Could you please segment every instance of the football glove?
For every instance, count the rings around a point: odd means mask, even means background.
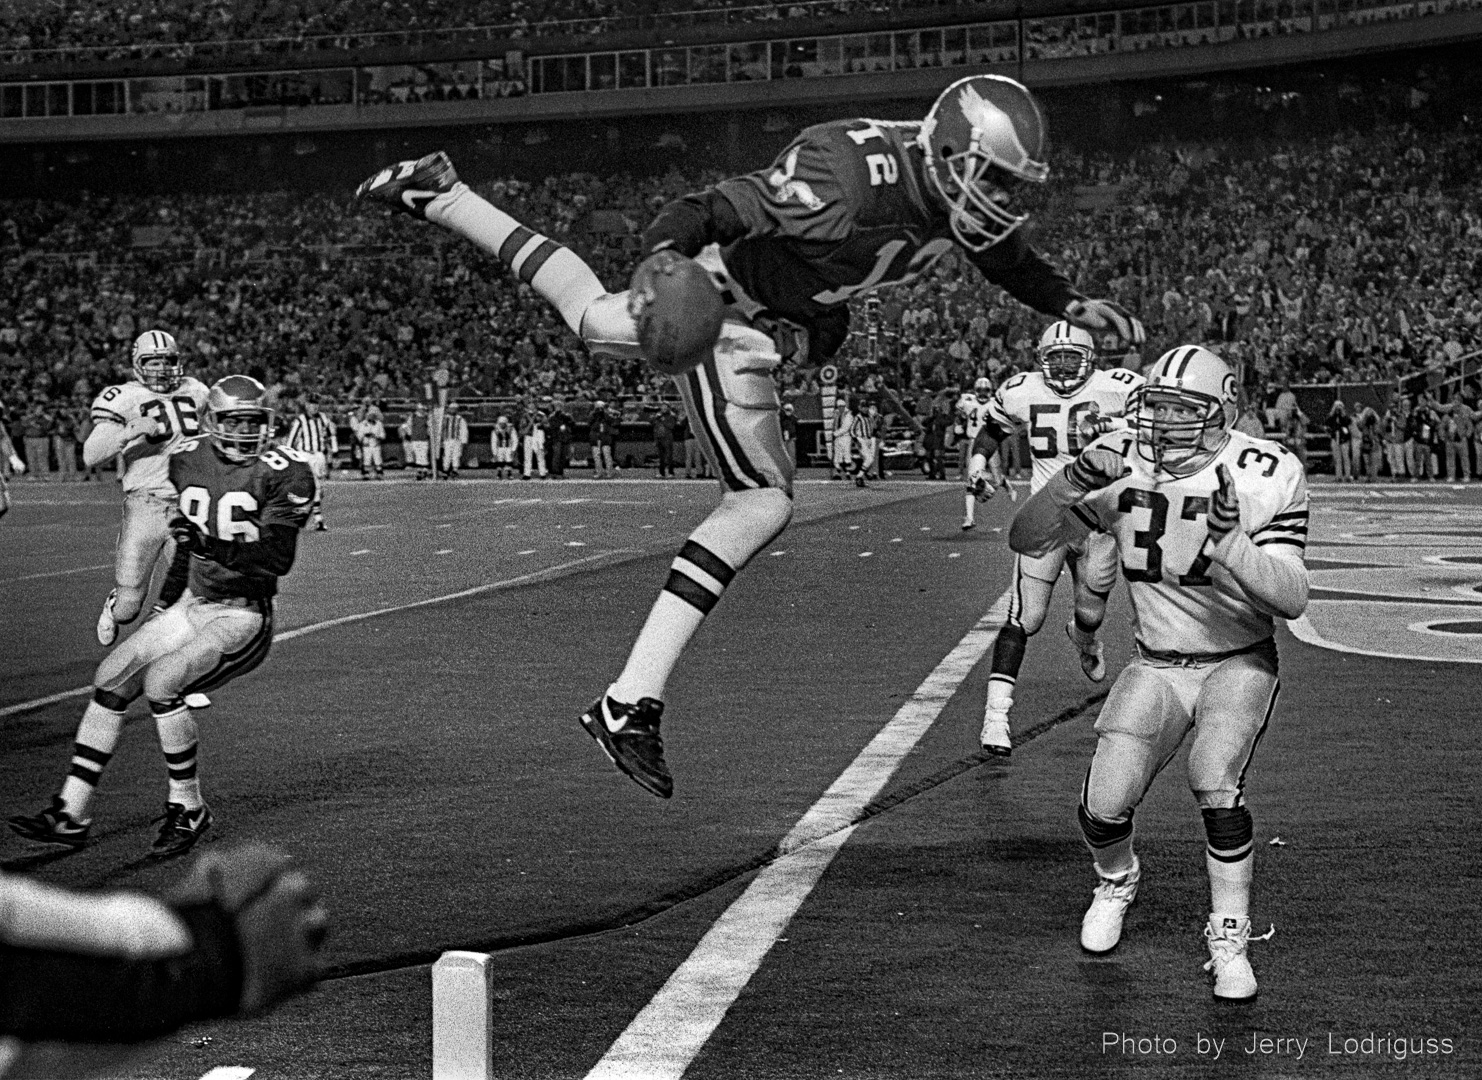
[[[1064,309],[1064,314],[1069,321],[1082,328],[1094,332],[1114,332],[1123,343],[1133,346],[1141,346],[1146,340],[1145,330],[1141,322],[1120,304],[1110,300],[1077,298],[1069,302]]]
[[[1240,506],[1232,477],[1226,465],[1221,462],[1216,468],[1219,485],[1211,498],[1207,518],[1209,533],[1217,545],[1233,530],[1240,526]]]
[[[124,440],[126,444],[138,438],[152,438],[163,431],[163,425],[155,418],[141,415],[129,421],[124,428]]]
[[[1085,494],[1101,489],[1130,474],[1132,470],[1118,453],[1110,449],[1094,447],[1083,451],[1066,467],[1065,474],[1072,487]]]
[[[25,473],[27,467],[25,461],[13,452],[9,456],[9,463],[11,468],[16,475],[21,475]]]
[[[1098,437],[1116,428],[1116,422],[1112,417],[1101,417],[1099,403],[1091,400],[1086,411],[1079,420],[1077,426],[1079,436],[1082,441],[1088,443]]]
[[[200,857],[185,880],[166,899],[175,908],[211,907],[227,917],[237,940],[242,964],[242,984],[237,1013],[244,1016],[258,1013],[282,998],[305,989],[317,982],[323,972],[322,950],[328,929],[328,914],[306,876],[285,855],[265,845],[256,843],[225,850],[213,850]]]
[[[205,537],[199,528],[194,522],[182,515],[176,515],[169,523],[169,531],[172,538],[175,542],[178,550],[184,550],[191,553],[198,553],[204,550],[205,544]]]

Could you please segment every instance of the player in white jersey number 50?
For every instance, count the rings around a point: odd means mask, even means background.
[[[977,432],[968,473],[968,498],[988,499],[1003,482],[995,462],[999,444],[1026,428],[1032,457],[1031,494],[1039,489],[1096,435],[1118,424],[1130,395],[1144,384],[1141,376],[1126,369],[1095,370],[1095,343],[1090,333],[1062,320],[1044,330],[1037,349],[1038,371],[1019,373],[1006,380],[989,402],[984,421]],[[1028,639],[1042,628],[1056,581],[1068,567],[1074,590],[1074,614],[1065,631],[1078,650],[1083,673],[1095,683],[1105,679],[1105,664],[1097,635],[1116,576],[1117,559],[1114,542],[1104,534],[1092,534],[1073,544],[1058,547],[1037,558],[1017,557],[1005,620],[994,645],[980,741],[986,751],[1007,756],[1011,746],[1009,714]]]
[[[117,456],[124,493],[123,515],[115,553],[115,587],[106,600],[96,628],[99,643],[106,646],[116,641],[119,626],[135,620],[148,592],[155,565],[169,535],[168,522],[172,512],[174,493],[168,482],[168,455],[184,441],[199,436],[207,392],[206,385],[185,375],[176,341],[170,333],[150,329],[137,337],[132,350],[133,380],[105,388],[93,403],[91,413],[95,426],[84,445],[84,460],[90,468]]]
[[[1304,558],[1309,503],[1304,472],[1298,459],[1279,444],[1233,431],[1237,383],[1229,368],[1208,349],[1182,345],[1159,358],[1129,412],[1133,431],[1108,433],[1095,441],[1029,500],[1011,526],[1010,545],[1024,555],[1037,556],[1098,529],[1113,537],[1133,606],[1138,655],[1119,675],[1096,722],[1097,744],[1077,813],[1100,880],[1080,930],[1082,947],[1097,954],[1114,949],[1143,872],[1133,848],[1133,813],[1153,781],[1192,730],[1187,777],[1205,824],[1211,909],[1205,929],[1216,998],[1242,1000],[1254,997],[1258,987],[1246,953],[1254,848],[1253,823],[1244,795],[1247,769],[1275,706],[1279,687],[1273,617],[1297,618],[1306,607],[1309,584]]]

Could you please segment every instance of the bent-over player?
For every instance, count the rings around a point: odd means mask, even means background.
[[[278,580],[293,567],[298,536],[308,517],[315,490],[313,471],[295,450],[271,447],[273,416],[262,384],[247,376],[233,374],[210,387],[204,419],[205,439],[185,441],[170,456],[166,467],[176,510],[167,527],[177,547],[159,599],[164,607],[106,657],[95,673],[93,697],[79,725],[69,772],[50,806],[35,815],[9,818],[11,830],[31,840],[79,849],[88,842],[90,802],[117,745],[128,705],[142,694],[149,702],[169,773],[165,821],[151,850],[156,858],[187,852],[212,825],[212,812],[202,797],[198,769],[198,729],[184,696],[212,689],[256,668],[267,656],[273,637],[273,601]]]
[[[1106,953],[1119,942],[1126,911],[1137,895],[1143,868],[1133,848],[1133,813],[1153,781],[1192,730],[1187,777],[1204,821],[1211,904],[1205,932],[1217,999],[1254,998],[1258,988],[1247,954],[1254,841],[1244,790],[1248,768],[1280,691],[1273,617],[1297,618],[1306,607],[1309,583],[1304,559],[1309,497],[1299,460],[1279,444],[1235,431],[1236,380],[1224,362],[1204,348],[1183,345],[1161,356],[1129,411],[1133,431],[1104,434],[1046,483],[1021,509],[1010,530],[1012,549],[1035,558],[1101,528],[1114,538],[1133,606],[1137,655],[1119,675],[1096,721],[1097,743],[1077,814],[1100,881],[1082,923],[1081,944],[1088,952]]]

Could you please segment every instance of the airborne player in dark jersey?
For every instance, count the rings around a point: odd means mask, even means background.
[[[154,615],[101,663],[95,676],[93,698],[80,722],[69,772],[51,806],[37,814],[10,818],[10,828],[29,839],[80,849],[89,834],[88,806],[119,739],[127,706],[142,694],[148,700],[168,767],[169,787],[164,823],[151,854],[163,858],[187,852],[212,824],[212,814],[201,795],[197,769],[197,727],[184,695],[211,690],[257,667],[267,655],[273,636],[272,596],[294,562],[298,535],[308,519],[316,485],[310,466],[294,451],[270,447],[273,419],[262,383],[237,374],[213,384],[206,401],[205,438],[182,443],[169,457],[168,474],[178,512],[168,525],[177,548]]]
[[[807,128],[770,166],[669,203],[643,234],[644,259],[629,291],[611,295],[575,253],[525,227],[460,183],[444,153],[390,166],[363,183],[356,194],[443,225],[495,256],[558,309],[567,323],[597,355],[641,356],[637,319],[651,302],[653,280],[691,257],[707,270],[727,309],[718,341],[692,357],[675,379],[692,427],[725,487],[720,506],[687,539],[618,680],[581,717],[582,724],[619,768],[647,790],[666,799],[673,792],[658,730],[667,680],[684,647],[740,569],[785,528],[792,514],[793,462],[784,449],[773,370],[781,360],[768,330],[780,320],[807,330],[809,362],[826,360],[845,342],[851,297],[916,277],[953,246],[963,248],[985,278],[1041,312],[1137,343],[1144,333],[1136,319],[1111,301],[1087,299],[1030,247],[1019,229],[1025,218],[1009,209],[1014,186],[1046,180],[1043,117],[1025,87],[1000,76],[972,76],[948,85],[922,122],[840,121]]]

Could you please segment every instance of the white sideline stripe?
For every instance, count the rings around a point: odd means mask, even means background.
[[[853,819],[880,791],[994,641],[1001,622],[1005,599],[1001,597],[920,685],[893,717],[778,845],[783,856],[764,868],[743,894],[726,911],[587,1076],[587,1080],[678,1080],[695,1058],[854,829]]]
[[[112,563],[56,571],[31,574],[5,579],[0,579],[0,585],[4,585],[26,581],[63,576],[112,568]]]
[[[536,571],[444,595],[336,618],[300,627],[274,636],[274,643],[286,641],[331,628],[386,615],[423,607],[528,583],[589,563],[616,556],[642,553],[635,549],[616,549],[573,560]],[[85,695],[93,691],[90,684],[43,697],[6,706],[0,708],[0,719],[29,711],[71,698]]]
[[[255,1069],[241,1066],[218,1066],[203,1074],[200,1080],[246,1080],[255,1074]]]

